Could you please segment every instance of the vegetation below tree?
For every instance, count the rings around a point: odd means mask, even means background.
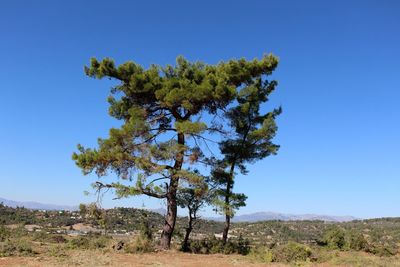
[[[296,262],[341,262],[336,258],[349,253],[365,253],[371,257],[382,257],[398,261],[400,239],[400,218],[382,218],[341,223],[330,223],[319,221],[268,221],[253,223],[233,223],[230,237],[225,245],[221,238],[224,227],[224,222],[200,220],[194,227],[187,251],[197,254],[238,254],[245,255],[249,260],[257,262],[281,262],[285,263]],[[74,250],[89,251],[100,250],[123,253],[145,253],[157,251],[160,233],[157,229],[163,222],[163,215],[149,211],[131,208],[117,208],[100,211],[104,217],[96,218],[79,212],[59,211],[41,211],[22,208],[12,208],[0,205],[0,257],[21,256],[30,256],[41,254],[51,257],[63,258]],[[186,218],[178,218],[176,231],[173,237],[173,247],[180,251],[186,228]],[[77,229],[77,225],[86,225],[91,231]]]

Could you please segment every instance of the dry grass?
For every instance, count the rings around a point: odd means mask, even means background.
[[[196,266],[213,267],[244,266],[254,267],[263,266],[291,266],[283,264],[269,264],[257,262],[245,256],[235,255],[222,255],[218,254],[210,255],[204,255],[183,253],[175,251],[153,253],[135,254],[129,254],[110,251],[86,250],[87,251],[73,250],[68,250],[66,256],[62,257],[43,256],[35,257],[12,257],[0,258],[0,266],[25,266],[29,267],[44,266],[111,266],[140,266],[178,267],[192,267]],[[365,267],[372,266],[393,267],[400,266],[400,257],[378,257],[366,253],[354,252],[341,252],[324,263],[317,264],[315,263],[305,263],[301,266],[321,266],[325,267],[334,266],[360,266]]]

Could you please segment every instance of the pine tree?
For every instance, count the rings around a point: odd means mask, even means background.
[[[260,114],[261,103],[262,104],[268,101],[268,97],[274,90],[277,84],[277,81],[267,81],[265,77],[259,76],[252,80],[246,82],[237,95],[237,104],[230,108],[226,115],[229,120],[233,133],[231,138],[223,139],[220,143],[221,152],[224,158],[216,162],[213,172],[214,181],[219,185],[217,192],[216,204],[225,216],[225,224],[223,234],[223,240],[226,244],[231,219],[234,215],[235,210],[245,205],[247,196],[233,192],[235,172],[237,168],[243,174],[247,174],[246,164],[251,163],[277,153],[279,146],[271,142],[276,133],[277,129],[275,121],[276,116],[281,113],[281,108],[277,108],[270,112],[264,114]]]
[[[206,176],[203,183],[194,186],[190,185],[186,187],[179,190],[177,195],[178,205],[182,208],[187,209],[188,213],[188,222],[185,233],[184,239],[182,243],[182,251],[189,251],[189,238],[192,231],[195,225],[198,221],[199,217],[198,213],[201,208],[210,203],[213,192],[208,186],[209,180]]]
[[[115,173],[119,179],[113,182],[96,181],[95,186],[99,189],[104,188],[113,188],[118,197],[127,197],[142,194],[167,201],[167,213],[161,237],[161,248],[169,249],[172,234],[175,226],[177,211],[177,191],[180,183],[196,184],[202,182],[203,176],[185,167],[186,163],[195,161],[198,148],[195,142],[189,142],[189,139],[203,138],[206,133],[216,133],[216,129],[201,119],[203,115],[213,115],[224,109],[236,98],[238,89],[244,84],[261,75],[270,74],[277,64],[277,59],[272,55],[266,55],[260,60],[247,61],[244,59],[221,62],[215,65],[209,65],[199,62],[192,63],[178,56],[176,65],[163,67],[153,64],[147,69],[131,61],[125,63],[117,67],[112,59],[107,58],[101,61],[92,58],[90,67],[85,67],[85,72],[88,76],[99,79],[106,78],[117,80],[119,84],[112,88],[108,101],[110,105],[109,114],[122,122],[121,128],[111,128],[107,139],[98,139],[98,148],[92,149],[78,145],[78,152],[73,154],[73,158],[85,175],[94,172],[100,177],[107,176],[110,171]]]

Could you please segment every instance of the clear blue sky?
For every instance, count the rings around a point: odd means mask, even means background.
[[[316,213],[365,217],[400,216],[400,122],[400,1],[196,1],[114,1],[6,1],[0,2],[0,123],[0,197],[16,200],[31,200],[50,203],[71,205],[94,200],[83,194],[95,177],[84,177],[70,158],[78,143],[94,147],[97,137],[107,137],[108,129],[117,122],[108,117],[106,100],[111,82],[104,80],[100,81],[85,77],[82,67],[89,62],[90,57],[113,57],[118,64],[130,59],[144,65],[173,63],[177,55],[183,55],[191,60],[201,60],[207,63],[242,57],[251,59],[270,51],[280,57],[280,65],[273,77],[279,81],[279,85],[271,100],[271,106],[282,105],[284,112],[279,119],[279,130],[276,142],[282,146],[278,155],[264,160],[250,167],[249,175],[239,177],[236,184],[238,190],[249,195],[248,204],[240,213],[268,210],[291,213]],[[108,196],[105,201],[106,206],[120,205],[158,207],[161,203],[141,198],[112,202]]]

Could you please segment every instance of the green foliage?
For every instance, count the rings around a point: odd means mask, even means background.
[[[5,241],[10,235],[10,232],[4,225],[0,225],[0,242],[1,242]]]
[[[213,254],[217,253],[230,254],[240,254],[244,255],[248,254],[250,250],[249,241],[240,237],[238,240],[230,240],[225,243],[221,240],[214,237],[216,236],[212,236],[201,240],[194,240],[190,241],[189,246],[189,251],[193,253],[202,254]]]
[[[98,237],[90,240],[90,248],[93,249],[100,249],[105,248],[109,246],[111,241],[111,237],[102,235]]]
[[[375,245],[370,248],[369,247],[369,252],[371,252],[371,253],[381,257],[388,257],[396,255],[397,251],[397,248],[387,245],[389,244],[386,244],[382,245]]]
[[[343,229],[336,227],[335,227],[326,232],[323,238],[323,241],[329,248],[334,249],[344,249],[346,244],[346,239],[345,232]]]
[[[90,234],[86,236],[80,236],[70,239],[66,245],[67,249],[79,249],[83,250],[92,249],[97,249],[106,248],[111,242],[111,237],[106,236],[97,234]]]
[[[135,237],[133,241],[127,244],[124,248],[125,252],[130,253],[138,253],[153,252],[155,249],[153,241],[153,233],[149,219],[146,213],[141,222],[139,234],[139,235]]]
[[[269,81],[261,76],[249,80],[241,87],[236,96],[235,103],[225,114],[229,121],[231,133],[227,138],[222,139],[219,145],[223,159],[214,161],[214,168],[212,172],[212,176],[216,185],[214,205],[219,212],[226,216],[225,228],[222,238],[226,241],[230,224],[230,220],[234,215],[235,211],[241,207],[245,206],[247,196],[233,192],[235,170],[239,169],[242,174],[247,174],[246,164],[251,163],[277,153],[279,146],[271,142],[277,131],[275,119],[281,112],[281,108],[275,109],[270,112],[264,114],[260,114],[260,109],[262,104],[268,101],[268,97],[274,90],[277,84],[277,81]],[[272,73],[272,68],[268,75]]]
[[[40,242],[55,243],[61,244],[62,243],[67,243],[67,239],[64,236],[56,234],[51,234],[44,231],[37,231],[30,235],[31,240]]]
[[[0,257],[17,256],[31,256],[35,254],[34,249],[33,251],[32,245],[29,241],[23,238],[19,238],[21,239],[13,240],[8,240],[5,242],[0,243]]]
[[[271,249],[264,246],[259,246],[255,247],[250,250],[249,257],[256,260],[256,261],[265,263],[269,263],[273,262],[275,258],[274,257],[273,251]]]
[[[149,239],[141,235],[136,236],[133,241],[127,244],[124,248],[125,252],[130,253],[140,253],[153,252],[155,249],[153,242]]]
[[[57,246],[52,246],[49,248],[48,255],[52,257],[61,258],[67,257],[67,252],[64,246],[60,245],[55,245]]]
[[[192,63],[182,57],[178,57],[175,66],[168,65],[164,67],[152,65],[147,70],[135,63],[130,61],[117,67],[111,58],[105,58],[100,62],[96,59],[91,59],[90,66],[84,68],[88,76],[100,79],[105,78],[115,79],[120,83],[111,90],[112,95],[108,98],[110,115],[123,122],[121,127],[109,129],[109,139],[98,139],[98,148],[92,149],[78,145],[78,152],[71,157],[86,175],[94,171],[99,176],[106,176],[110,170],[123,180],[137,180],[132,184],[119,181],[107,185],[97,181],[94,185],[97,190],[113,188],[118,197],[128,197],[142,194],[161,199],[167,198],[168,211],[163,234],[163,246],[169,246],[176,218],[176,204],[175,200],[178,188],[184,186],[179,180],[184,180],[185,184],[199,184],[204,177],[186,167],[184,162],[197,163],[193,159],[191,151],[200,149],[197,138],[204,141],[206,133],[216,133],[221,131],[214,120],[209,123],[201,119],[203,115],[217,115],[237,98],[238,102],[249,95],[259,94],[265,98],[273,89],[275,82],[263,81],[263,77],[271,74],[278,64],[278,59],[272,55],[266,55],[260,60],[248,61],[244,59],[221,62],[215,65],[209,65],[199,62]],[[270,126],[271,130],[252,134],[253,140],[260,141],[255,147],[265,147],[264,143],[274,130]],[[195,142],[189,143],[185,137],[192,137]],[[261,88],[260,92],[253,92],[252,88]],[[162,184],[160,180],[168,180]]]
[[[305,245],[294,242],[290,242],[285,245],[280,246],[273,250],[273,261],[278,262],[300,262],[307,261],[311,260],[312,251],[311,248]]]
[[[164,133],[171,132],[190,134],[199,134],[209,128],[205,122],[193,121],[192,117],[202,112],[213,114],[233,101],[237,93],[237,87],[249,82],[256,77],[269,74],[277,66],[277,60],[273,55],[268,55],[259,60],[247,61],[243,59],[239,60],[232,60],[226,63],[222,62],[216,65],[208,65],[198,62],[192,63],[180,56],[177,60],[177,65],[163,67],[152,65],[147,71],[132,61],[116,67],[113,60],[107,58],[100,62],[93,58],[89,67],[85,67],[86,75],[100,79],[106,77],[117,80],[121,83],[112,89],[113,96],[109,96],[110,110],[110,115],[125,122],[120,129],[112,128],[108,139],[99,139],[99,149],[88,149],[78,146],[79,153],[74,153],[73,158],[85,174],[95,171],[99,176],[106,175],[108,169],[114,171],[123,178],[129,177],[131,168],[142,171],[140,179],[156,174],[163,174],[170,175],[169,170],[164,164],[157,163],[160,159],[148,153],[162,144],[165,150],[174,152],[160,161],[173,160],[176,155],[180,153],[174,143],[157,141]],[[137,186],[130,194],[144,194],[153,195],[151,188]]]
[[[90,241],[87,237],[79,236],[80,237],[73,238],[68,241],[67,246],[68,249],[89,249],[90,247]]]
[[[82,203],[79,205],[79,212],[81,216],[85,216],[87,214],[88,210],[86,205]]]
[[[369,247],[369,246],[368,242],[362,233],[357,233],[351,232],[347,235],[347,239],[346,241],[348,245],[349,249],[359,251],[368,251]]]

